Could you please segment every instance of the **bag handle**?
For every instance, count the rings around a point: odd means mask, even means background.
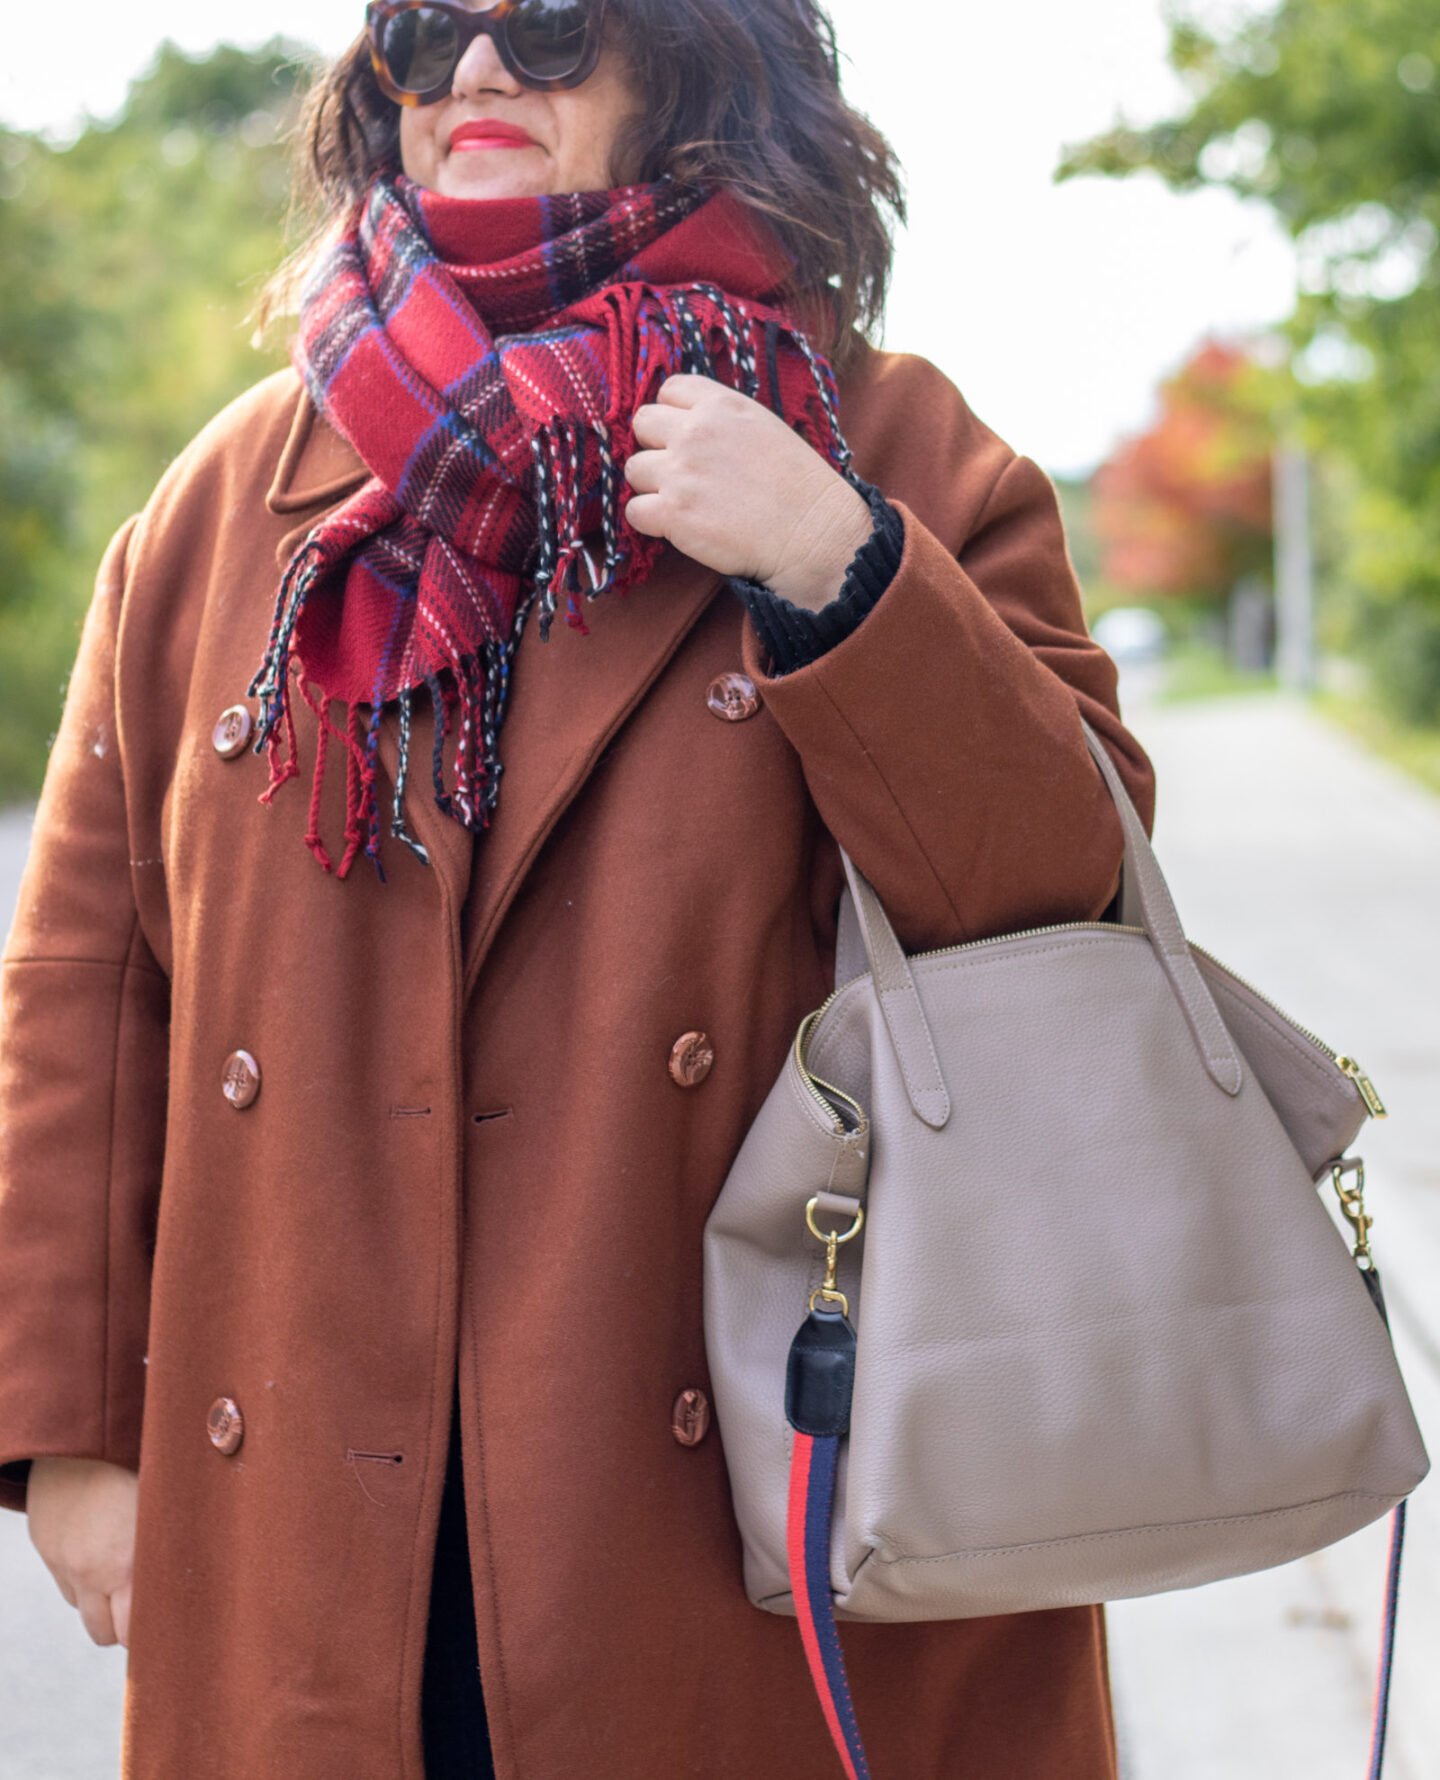
[[[1124,840],[1121,911],[1127,923],[1143,927],[1167,977],[1211,1078],[1230,1096],[1238,1095],[1244,1078],[1239,1054],[1194,960],[1170,892],[1143,825],[1106,747],[1082,718],[1085,739],[1120,818]],[[948,1122],[951,1106],[933,1038],[907,958],[874,889],[842,848],[841,853],[855,916],[877,997],[913,1110],[924,1123],[938,1130]],[[848,916],[842,908],[837,958],[841,971],[854,963]]]
[[[1135,924],[1143,926],[1175,993],[1212,1079],[1231,1096],[1238,1094],[1244,1077],[1238,1053],[1190,951],[1174,901],[1143,825],[1107,749],[1093,729],[1082,719],[1085,739],[1118,812],[1124,835],[1125,849],[1122,880],[1122,916],[1139,915]]]
[[[873,985],[913,1110],[923,1122],[938,1131],[947,1123],[952,1109],[932,1035],[906,955],[873,888],[842,847],[841,856],[870,967]]]

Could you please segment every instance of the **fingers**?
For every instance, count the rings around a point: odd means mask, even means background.
[[[735,393],[711,378],[694,374],[673,374],[662,383],[657,393],[657,401],[670,407],[691,408],[702,402]]]
[[[109,1596],[102,1593],[82,1589],[78,1604],[81,1618],[87,1632],[95,1644],[102,1646],[113,1646],[118,1640]]]
[[[32,1466],[27,1506],[31,1539],[66,1601],[77,1609],[88,1633],[98,1645],[112,1645],[128,1636],[128,1629],[138,1486],[138,1478],[133,1471],[103,1461],[51,1458],[38,1460]]]
[[[667,408],[655,403],[641,404],[635,409],[632,421],[632,429],[637,445],[662,449],[671,443],[680,427],[684,424],[682,414],[674,407]]]
[[[631,488],[638,494],[654,494],[660,489],[664,463],[664,453],[658,449],[633,453],[624,466],[624,475]]]
[[[110,1598],[111,1613],[118,1642],[127,1649],[129,1648],[129,1632],[131,1609],[132,1585],[128,1582],[113,1592]]]
[[[664,527],[660,497],[655,494],[633,495],[625,508],[625,517],[634,530],[644,535],[662,537],[666,535]]]

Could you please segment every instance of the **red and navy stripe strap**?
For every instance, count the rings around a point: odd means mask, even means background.
[[[831,1736],[849,1780],[871,1780],[852,1701],[833,1606],[830,1576],[830,1540],[840,1440],[837,1436],[820,1437],[794,1433],[787,1517],[788,1564],[797,1617],[811,1675]]]

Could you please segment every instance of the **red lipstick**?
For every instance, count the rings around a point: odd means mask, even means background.
[[[535,145],[535,139],[518,127],[493,119],[481,119],[463,122],[452,131],[448,143],[449,152],[463,151],[472,152],[484,149],[512,149]]]

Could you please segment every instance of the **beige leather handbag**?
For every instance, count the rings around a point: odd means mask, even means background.
[[[836,993],[806,1021],[731,1170],[705,1231],[705,1332],[750,1601],[772,1612],[794,1612],[786,1510],[797,1437],[786,1418],[786,1360],[809,1303],[839,1323],[841,1295],[856,1333],[848,1440],[840,1447],[827,1582],[839,1617],[875,1621],[964,1618],[1146,1595],[1279,1564],[1338,1539],[1381,1515],[1413,1490],[1429,1466],[1373,1289],[1367,1292],[1367,1224],[1352,1162],[1334,1173],[1359,1240],[1354,1257],[1317,1193],[1378,1101],[1367,1078],[1187,940],[1142,825],[1102,743],[1086,734],[1126,833],[1122,925],[1077,922],[906,958],[873,889],[846,857],[853,912],[843,918]]]

